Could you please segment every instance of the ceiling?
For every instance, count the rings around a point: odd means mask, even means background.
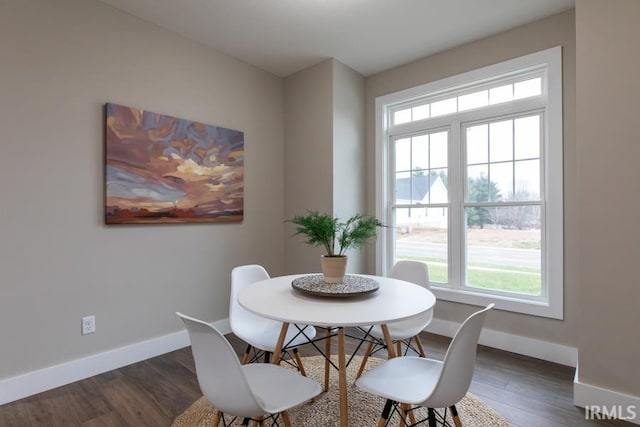
[[[368,76],[411,61],[573,8],[576,0],[131,0],[100,0],[105,3],[193,40],[200,42],[226,54],[282,77],[287,76],[332,56],[364,75]]]

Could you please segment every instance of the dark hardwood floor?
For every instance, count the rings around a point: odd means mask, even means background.
[[[136,426],[169,426],[175,417],[201,396],[189,347],[8,404],[0,406],[0,427],[50,426]],[[576,426],[586,425],[599,426],[622,426],[631,424],[620,421],[586,421],[583,410],[574,406],[572,392],[574,372],[572,368],[485,347],[480,346],[471,391],[501,414],[514,426],[531,427]],[[449,342],[449,338],[424,333],[422,340],[430,357],[442,358]],[[232,335],[227,337],[240,355],[244,349],[244,344]],[[314,349],[302,348],[302,355],[313,355]],[[349,341],[347,349],[353,351],[356,342]]]

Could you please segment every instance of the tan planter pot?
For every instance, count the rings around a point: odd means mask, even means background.
[[[332,257],[323,255],[321,258],[322,270],[325,282],[330,283],[341,283],[343,282],[346,269],[347,260],[347,256],[340,256]]]

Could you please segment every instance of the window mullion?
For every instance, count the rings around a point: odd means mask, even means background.
[[[457,288],[461,287],[463,283],[462,266],[464,261],[462,228],[464,211],[463,206],[464,177],[463,170],[462,130],[460,121],[453,121],[450,129],[449,152],[449,200],[450,204],[449,215],[449,244],[448,248],[449,266],[449,287],[453,288]]]
[[[386,146],[387,153],[389,176],[387,184],[387,192],[389,200],[387,215],[388,223],[395,223],[395,217],[396,213],[395,204],[395,186],[396,162],[394,146],[397,138],[389,136],[387,147]],[[387,230],[386,248],[387,254],[385,269],[388,273],[392,266],[392,260],[394,260],[396,256],[395,251],[395,228],[391,228]]]

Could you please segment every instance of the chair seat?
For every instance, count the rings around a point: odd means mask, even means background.
[[[406,357],[399,357],[386,361],[381,365],[366,372],[355,382],[358,387],[370,393],[395,401],[412,404],[420,404],[426,401],[432,393],[440,376],[443,364],[441,361],[419,357],[408,356]],[[441,407],[430,405],[430,407]]]
[[[306,377],[302,376],[298,373],[276,365],[260,363],[261,364],[253,364],[243,365],[242,368],[250,387],[265,410],[269,413],[277,413],[288,409],[306,401],[316,396],[322,392],[322,388],[319,383]]]
[[[246,331],[237,327],[234,331],[235,335],[253,347],[264,351],[275,352],[275,347],[281,331],[282,324],[273,322],[264,322],[260,324],[251,325],[251,329]],[[307,337],[301,333],[296,336],[299,332],[298,328],[294,325],[290,325],[284,342],[289,347],[293,347],[304,344],[315,337],[316,333],[316,329],[312,326],[308,326],[304,327],[304,331]]]
[[[493,308],[495,304],[489,304],[485,308],[470,315],[461,325],[451,341],[443,361],[428,359],[423,357],[407,356],[394,358],[367,372],[356,381],[356,386],[366,392],[386,398],[385,406],[378,422],[379,426],[388,425],[390,409],[406,404],[429,408],[426,419],[417,422],[413,419],[409,420],[411,425],[417,425],[427,420],[430,426],[435,426],[437,421],[434,408],[450,408],[453,421],[456,426],[462,426],[455,406],[467,392],[472,380],[479,337],[487,312]],[[407,420],[403,417],[403,423],[408,424]]]
[[[241,365],[234,350],[223,334],[210,324],[198,319],[176,313],[183,321],[189,333],[198,382],[203,394],[211,405],[218,409],[217,417],[213,421],[213,425],[218,426],[222,413],[245,418],[254,418],[269,414],[282,414],[285,426],[290,425],[285,411],[318,395],[322,390],[320,384],[285,368],[270,364]]]

